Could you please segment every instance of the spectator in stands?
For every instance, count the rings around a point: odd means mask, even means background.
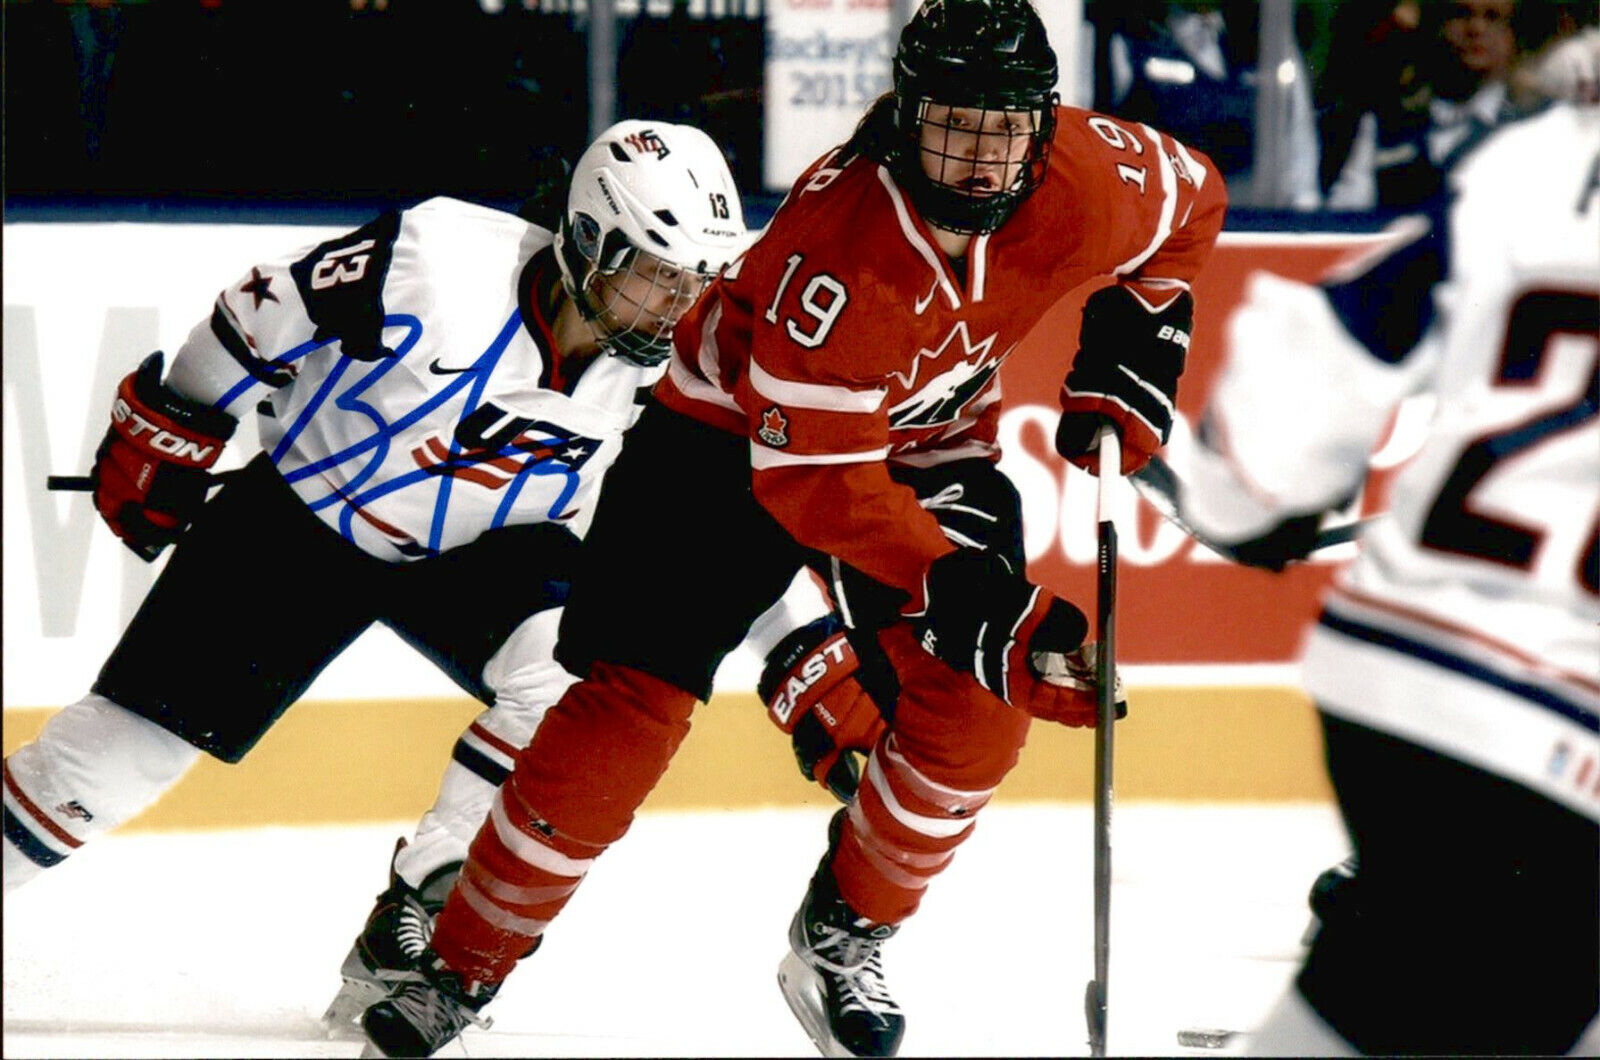
[[[1519,55],[1549,33],[1534,28],[1551,9],[1543,0],[1421,0],[1416,34],[1401,36],[1399,53],[1386,57],[1375,80],[1388,94],[1371,100],[1357,122],[1347,157],[1328,189],[1326,205],[1335,210],[1405,209],[1424,203],[1440,189],[1444,172],[1494,126],[1525,114],[1543,100],[1515,97],[1508,86]],[[1394,6],[1391,18],[1403,27],[1402,4]]]
[[[1321,151],[1319,176],[1321,190],[1325,196],[1347,163],[1362,116],[1386,103],[1413,110],[1427,105],[1426,85],[1418,68],[1421,0],[1343,0],[1331,16],[1326,57],[1313,89]]]
[[[1094,109],[1154,125],[1208,154],[1227,179],[1230,201],[1237,205],[1282,206],[1314,210],[1321,200],[1317,182],[1318,147],[1307,72],[1297,49],[1291,57],[1298,75],[1290,85],[1288,164],[1283,202],[1262,201],[1253,186],[1259,45],[1257,4],[1231,0],[1141,0],[1100,18]]]

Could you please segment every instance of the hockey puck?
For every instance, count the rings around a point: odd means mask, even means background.
[[[1237,1036],[1238,1032],[1218,1029],[1188,1029],[1177,1032],[1178,1045],[1190,1048],[1213,1049],[1224,1048]]]

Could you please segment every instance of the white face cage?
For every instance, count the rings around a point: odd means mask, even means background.
[[[634,249],[619,266],[609,271],[595,270],[590,276],[585,293],[593,314],[591,321],[599,341],[627,359],[646,365],[658,364],[671,353],[673,328],[700,296],[712,275],[678,267],[648,252]]]

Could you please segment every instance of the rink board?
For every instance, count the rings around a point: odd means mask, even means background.
[[[475,713],[476,704],[464,697],[421,700],[304,702],[291,709],[242,764],[233,767],[205,758],[170,794],[129,827],[152,830],[364,822],[417,816],[430,804],[455,738]],[[1316,715],[1302,693],[1290,688],[1135,688],[1130,693],[1130,715],[1117,725],[1116,792],[1120,800],[1207,801],[1322,801],[1331,798],[1321,765]],[[801,780],[786,738],[771,725],[755,695],[730,692],[699,708],[689,736],[646,809],[671,810],[828,805],[827,797]],[[998,793],[1006,801],[1088,801],[1092,796],[1092,732],[1037,722],[1019,764]],[[5,753],[31,739],[52,711],[11,709],[4,714]]]

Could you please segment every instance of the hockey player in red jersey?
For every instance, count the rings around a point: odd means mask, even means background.
[[[830,582],[860,673],[887,673],[898,690],[887,731],[873,743],[859,788],[831,825],[827,848],[792,924],[779,979],[789,1004],[819,1048],[830,1055],[894,1055],[905,1023],[884,982],[880,950],[950,859],[1017,758],[1032,716],[1079,726],[1094,723],[1093,683],[1044,684],[1031,667],[1036,651],[1086,661],[1084,614],[1025,579],[1018,495],[995,467],[1000,365],[1053,303],[1085,283],[1114,281],[1088,298],[1077,354],[1061,357],[1063,413],[1055,442],[1066,458],[1086,465],[1107,420],[1121,432],[1129,471],[1165,441],[1192,323],[1190,283],[1214,242],[1226,209],[1223,182],[1209,162],[1154,129],[1055,104],[1056,60],[1027,0],[930,0],[905,27],[897,53],[894,91],[869,110],[851,141],[817,161],[798,181],[761,239],[711,290],[680,327],[668,373],[611,477],[588,544],[596,550],[565,611],[557,656],[583,678],[552,708],[500,793],[437,923],[423,981],[403,984],[363,1016],[371,1044],[385,1055],[428,1055],[453,1039],[529,952],[665,771],[719,662],[804,564]],[[821,699],[805,694],[830,655],[796,652],[796,669],[768,684],[774,715],[855,713],[861,680],[838,680]]]

